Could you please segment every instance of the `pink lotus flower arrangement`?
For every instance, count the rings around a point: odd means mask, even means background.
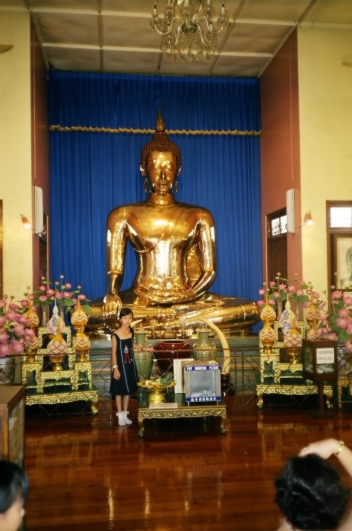
[[[0,300],[0,357],[4,357],[10,355],[23,354],[27,343],[28,343],[35,334],[33,330],[29,327],[29,323],[24,314],[28,308],[28,300],[21,300],[21,306],[13,302],[14,297],[5,295],[3,299]]]
[[[288,299],[295,302],[296,305],[302,304],[304,308],[310,306],[312,299],[320,311],[326,303],[320,300],[320,294],[314,290],[311,282],[306,283],[304,280],[299,280],[297,275],[294,276],[293,282],[281,277],[281,273],[278,272],[275,278],[275,281],[270,281],[268,286],[263,282],[263,288],[259,289],[259,294],[263,296],[267,291],[268,295],[268,303],[273,306],[277,306]],[[264,300],[260,300],[256,303],[260,306],[264,306],[265,302]]]
[[[332,286],[331,301],[330,311],[321,315],[321,320],[318,332],[320,337],[332,340],[336,340],[344,344],[344,348],[347,353],[352,353],[352,295],[339,290],[335,290],[335,286]]]
[[[60,275],[60,281],[51,282],[42,277],[39,289],[34,292],[33,295],[34,306],[49,306],[56,303],[59,307],[64,309],[66,313],[71,310],[74,310],[79,300],[80,300],[82,308],[86,313],[89,313],[91,309],[89,305],[84,302],[88,301],[86,295],[81,293],[81,286],[78,286],[76,290],[72,290],[72,284],[68,282],[64,282],[64,275]]]

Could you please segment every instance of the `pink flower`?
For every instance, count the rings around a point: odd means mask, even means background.
[[[258,300],[257,303],[257,305],[261,307],[261,306],[265,306],[263,305],[265,304],[263,300]]]
[[[14,310],[18,310],[19,308],[19,306],[18,305],[14,303],[10,303],[9,305],[9,309]]]
[[[1,327],[7,322],[7,318],[4,316],[0,316],[0,327]]]
[[[4,357],[8,355],[10,355],[11,351],[10,347],[7,343],[5,344],[0,344],[0,357]]]
[[[7,343],[8,337],[9,339],[8,333],[4,330],[3,329],[0,333],[0,343]]]
[[[67,299],[71,298],[71,293],[67,291],[66,290],[63,294],[63,297]]]
[[[24,299],[25,300],[21,300],[21,304],[22,308],[24,308],[28,307],[28,301]]]
[[[343,300],[344,304],[349,307],[350,306],[352,306],[352,296],[345,296]]]
[[[338,313],[339,317],[344,318],[349,318],[349,312],[347,308],[341,308]]]
[[[260,295],[264,295],[265,294],[265,290],[261,288],[260,290],[259,288],[259,293]]]
[[[29,296],[28,294],[28,299],[33,301],[34,299],[34,294],[30,294]]]
[[[49,297],[55,294],[55,290],[51,288],[48,288],[47,291],[48,292],[46,292]]]
[[[311,303],[309,302],[311,301],[307,301],[303,302],[303,307],[305,308],[309,308]]]
[[[18,321],[20,323],[25,326],[28,326],[29,324],[29,320],[23,315],[21,315]]]
[[[326,327],[320,327],[318,330],[318,335],[319,337],[323,337],[327,334],[328,330]]]
[[[66,289],[71,289],[72,288],[72,284],[67,282],[65,285]]]
[[[323,301],[318,305],[318,309],[321,311],[323,309],[326,304],[326,303],[327,302]]]
[[[56,295],[55,295],[57,299],[62,299],[63,297],[62,293],[60,292],[56,292]]]
[[[78,297],[79,300],[85,300],[86,299],[86,295],[83,294],[79,294]]]
[[[275,282],[274,281],[270,281],[269,284],[272,288],[273,287],[275,286]]]
[[[277,291],[275,291],[274,293],[274,297],[277,299],[280,299],[280,293]]]
[[[40,284],[39,289],[41,292],[45,292],[46,290],[46,286],[45,285],[41,285]]]
[[[320,295],[318,292],[313,291],[313,295],[314,299],[319,299]]]
[[[24,337],[25,341],[29,341],[27,340],[35,336],[35,334],[33,330],[29,328],[27,329],[25,329],[25,333]]]
[[[281,291],[285,291],[286,293],[286,285],[284,283],[280,283],[282,284],[279,284],[279,290]]]
[[[24,326],[22,324],[18,323],[17,322],[13,329],[14,333],[18,336],[19,336],[23,335],[24,331]]]
[[[304,286],[304,281],[303,280],[299,280],[298,283],[298,284],[302,286],[303,284]]]
[[[6,305],[6,301],[4,300],[0,300],[0,308],[4,308]]]
[[[333,300],[334,299],[341,299],[343,297],[343,293],[342,292],[337,290],[337,291],[332,292],[331,296]]]
[[[348,323],[347,319],[342,318],[338,318],[340,319],[337,319],[336,323],[338,327],[342,329],[346,329],[347,325],[348,327]]]
[[[269,305],[276,306],[276,301],[273,299],[269,299],[268,301]]]
[[[307,295],[311,295],[312,294],[312,290],[311,289],[307,289],[306,291]]]
[[[73,297],[72,300],[73,303],[76,304],[78,299],[75,297]]]
[[[350,335],[352,335],[352,325],[351,321],[350,321],[346,329],[346,332]]]
[[[295,293],[296,291],[296,287],[292,285],[288,286],[288,292],[291,293]]]
[[[352,342],[349,338],[349,340],[345,342],[344,347],[345,351],[349,353],[351,353],[352,351]]]
[[[298,297],[299,296],[301,296],[305,293],[304,292],[302,289],[298,289],[296,293]]]
[[[17,353],[15,354],[20,354],[24,352],[24,345],[23,341],[12,340],[10,344],[10,345],[12,352]]]
[[[17,322],[18,317],[19,317],[17,313],[12,310],[7,310],[6,315],[7,319],[11,321],[15,321]]]
[[[43,302],[47,301],[47,296],[45,295],[40,295],[39,298],[39,300]]]
[[[332,332],[329,333],[325,336],[326,338],[331,340],[336,341],[338,340],[338,337],[336,333]]]

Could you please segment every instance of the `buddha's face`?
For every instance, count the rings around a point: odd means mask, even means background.
[[[147,158],[147,171],[153,192],[159,195],[166,195],[171,193],[177,170],[177,162],[176,155],[171,152],[166,152],[152,151]]]

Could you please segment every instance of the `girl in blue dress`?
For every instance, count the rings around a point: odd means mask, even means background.
[[[119,315],[118,321],[118,325],[112,335],[112,376],[110,388],[110,392],[113,398],[115,397],[117,409],[118,422],[120,426],[124,426],[128,424],[132,424],[132,422],[128,417],[128,407],[130,395],[134,395],[137,391],[138,374],[134,356],[134,349],[143,351],[152,350],[150,347],[134,344],[134,332],[131,326],[133,319],[133,314],[131,309],[127,308],[122,308]]]

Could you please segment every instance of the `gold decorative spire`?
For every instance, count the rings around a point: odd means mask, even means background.
[[[165,132],[165,124],[160,110],[159,108],[155,128],[155,132],[151,141],[145,144],[142,150],[141,157],[141,161],[140,165],[144,173],[146,172],[146,164],[147,158],[150,153],[154,151],[167,152],[173,152],[176,156],[178,169],[182,168],[181,167],[181,153],[179,147],[169,139],[167,134]]]

